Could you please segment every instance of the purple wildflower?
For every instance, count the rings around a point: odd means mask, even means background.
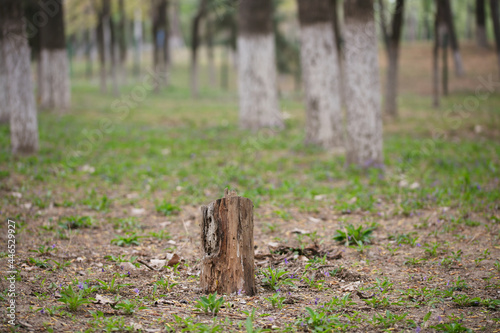
[[[139,289],[137,288],[135,288],[134,291],[136,294],[139,294]]]
[[[51,247],[53,250],[56,246],[56,244],[53,244]]]
[[[418,246],[416,247],[421,247],[421,244],[419,243],[415,244]]]
[[[284,262],[286,265],[290,263],[288,261],[286,257],[284,260]]]
[[[80,282],[78,285],[78,288],[81,290],[85,289],[84,288],[84,284]]]
[[[442,317],[440,316],[437,317],[438,322],[441,322],[442,321]]]
[[[418,333],[422,332],[421,331],[421,327],[417,327],[415,332]]]
[[[40,311],[41,314],[44,314],[45,312],[44,308],[43,307]]]

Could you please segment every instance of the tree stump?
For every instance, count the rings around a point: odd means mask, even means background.
[[[202,214],[201,228],[202,244],[202,266],[200,279],[202,288],[205,293],[212,293],[216,291],[220,294],[228,294],[241,291],[250,296],[256,293],[254,270],[253,212],[253,202],[247,198],[237,196],[233,190],[230,194],[226,188],[224,197],[213,202],[206,206],[201,206]]]

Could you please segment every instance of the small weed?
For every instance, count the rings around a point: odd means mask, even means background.
[[[40,268],[46,269],[48,268],[52,268],[52,266],[49,262],[48,264],[48,259],[45,259],[43,260],[35,258],[29,257],[28,260],[28,262],[30,265],[34,265]]]
[[[279,293],[274,293],[271,297],[265,298],[266,300],[270,302],[273,308],[277,308],[281,310],[284,307],[283,302],[285,299],[286,298],[282,296],[281,297]]]
[[[199,309],[204,311],[206,314],[210,313],[215,316],[219,311],[224,302],[223,296],[217,299],[217,292],[213,293],[215,294],[209,294],[208,297],[204,296],[203,296],[198,300],[196,302],[195,307]]]
[[[156,205],[156,210],[159,214],[160,213],[165,216],[177,215],[180,211],[181,210],[180,207],[177,206],[165,201],[163,201],[163,202]]]
[[[137,301],[124,300],[123,302],[117,303],[114,307],[115,309],[120,310],[126,315],[130,315],[134,314],[136,310],[148,309],[146,308],[148,307],[140,306],[139,305]]]
[[[261,271],[264,276],[262,280],[264,285],[269,287],[274,290],[280,289],[279,288],[284,285],[294,286],[293,279],[289,277],[289,272],[279,268],[273,269],[270,265],[265,271],[265,269]]]
[[[357,228],[350,224],[343,230],[339,230],[341,229],[336,230],[335,235],[334,233],[333,239],[339,242],[345,242],[345,245],[353,245],[357,244],[357,241],[361,241],[364,243],[369,243],[372,234],[376,227],[372,226],[365,228],[362,225]]]
[[[57,251],[56,245],[54,244],[51,246],[40,245],[37,250],[28,250],[31,252],[35,252],[41,254],[39,255],[44,255],[48,254],[53,251]]]
[[[388,328],[395,325],[395,324],[404,320],[408,314],[409,313],[405,313],[398,315],[393,313],[388,310],[387,310],[384,315],[380,314],[374,314],[372,322],[374,326],[383,326],[384,328]]]
[[[157,286],[161,288],[165,292],[169,292],[177,285],[179,284],[174,281],[170,281],[170,279],[168,278],[162,277],[162,278],[154,283]]]
[[[130,284],[121,284],[116,281],[116,276],[113,276],[112,280],[108,283],[102,280],[98,279],[97,280],[97,281],[100,285],[100,289],[111,293],[118,293],[121,288],[132,285]]]
[[[153,238],[156,238],[160,240],[168,240],[172,238],[172,237],[169,232],[164,230],[160,230],[159,232],[149,232],[149,236]]]
[[[61,298],[58,300],[65,303],[69,310],[73,312],[77,311],[80,306],[87,304],[91,302],[91,300],[84,297],[84,290],[83,292],[84,287],[81,285],[78,286],[79,291],[75,292],[72,285],[69,285],[61,290]]]
[[[111,240],[111,244],[124,247],[125,246],[137,245],[136,246],[140,245],[139,240],[140,236],[139,236],[134,233],[132,234],[128,234],[124,236],[119,235],[115,238]]]
[[[94,224],[92,218],[88,216],[69,216],[61,219],[63,220],[59,222],[59,226],[63,229],[74,229],[91,228]]]

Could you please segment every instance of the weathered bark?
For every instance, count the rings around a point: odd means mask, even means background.
[[[393,14],[391,26],[391,32],[389,33],[386,26],[385,21],[383,0],[379,0],[382,32],[388,60],[387,80],[386,87],[385,112],[392,117],[397,117],[398,113],[397,103],[398,77],[398,72],[399,66],[398,66],[400,46],[400,42],[404,16],[405,0],[397,0],[395,9]]]
[[[7,83],[4,87],[4,96],[5,100],[1,100],[2,108],[5,108],[10,120],[11,144],[13,154],[29,154],[38,151],[38,130],[36,106],[31,78],[30,55],[30,51],[28,41],[25,37],[25,27],[22,20],[23,16],[22,2],[17,0],[5,0],[0,2],[0,62],[3,62],[4,76]]]
[[[197,98],[199,95],[199,85],[198,62],[198,51],[200,36],[200,26],[202,18],[206,15],[207,4],[207,0],[200,0],[199,7],[197,12],[193,18],[192,22],[191,49],[191,93],[192,97]]]
[[[364,168],[380,166],[383,162],[382,139],[382,125],[379,68],[376,30],[374,17],[373,0],[346,0],[344,4],[345,22],[344,34],[345,44],[344,48],[345,69],[347,88],[346,94],[347,114],[347,131],[346,160],[348,164],[354,164]]]
[[[494,35],[496,47],[497,58],[499,73],[499,79],[500,77],[500,24],[499,19],[500,21],[499,14],[500,16],[498,0],[490,0],[490,7],[492,18]]]
[[[485,4],[485,0],[476,0],[476,6],[475,10],[476,16],[476,37],[477,45],[482,48],[488,48],[488,42],[486,32],[486,21]]]
[[[155,70],[164,73],[168,73],[168,66],[167,62],[168,58],[168,28],[167,14],[168,4],[166,0],[156,0],[152,8],[153,20],[153,35],[154,43],[153,58]],[[167,85],[167,81],[168,75],[161,75],[165,79],[160,84],[155,87],[155,92],[159,91],[161,85]]]
[[[70,109],[71,93],[68,58],[66,51],[63,2],[59,2],[53,16],[48,19],[46,24],[40,27],[40,44],[38,90],[40,105],[41,109],[48,109],[63,113]]]
[[[332,20],[330,4],[330,0],[298,0],[299,10],[299,19],[301,27],[301,57],[302,75],[304,84],[306,113],[306,143],[319,145],[325,148],[339,148],[343,146],[343,125],[340,90],[340,71],[335,37],[332,28]]]
[[[464,76],[464,70],[461,56],[459,48],[458,38],[457,38],[453,15],[453,12],[451,8],[451,4],[449,0],[440,0],[443,1],[443,7],[444,11],[443,15],[447,25],[449,42],[453,53],[454,62],[455,66],[455,72],[457,76]]]
[[[256,295],[256,290],[254,274],[254,252],[253,229],[253,205],[250,199],[238,196],[234,192],[229,195],[226,188],[225,197],[215,201],[206,206],[201,206],[202,214],[201,228],[202,246],[201,250],[203,255],[200,281],[202,290],[206,293],[230,294],[241,291],[248,296]]]
[[[284,127],[282,116],[279,108],[277,86],[277,73],[274,35],[272,25],[272,15],[273,11],[272,2],[268,0],[244,0],[239,3],[239,28],[237,41],[238,49],[237,55],[238,59],[239,102],[240,124],[241,128],[255,131],[265,127],[271,127],[280,128]]]

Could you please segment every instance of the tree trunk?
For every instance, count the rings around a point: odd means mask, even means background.
[[[13,154],[26,154],[35,153],[38,149],[38,133],[37,114],[31,77],[30,56],[30,51],[25,32],[25,27],[23,23],[23,13],[22,2],[17,0],[4,0],[0,2],[0,49],[1,55],[0,59],[3,63],[4,75],[6,82],[4,94],[5,99],[0,102],[8,115],[10,119],[11,145]]]
[[[214,35],[213,26],[213,22],[211,17],[207,17],[206,22],[206,37],[207,51],[208,73],[208,82],[210,87],[216,85],[216,72],[214,52],[214,46],[213,33]]]
[[[443,24],[440,29],[440,34],[442,53],[442,84],[443,96],[448,96],[449,92],[448,87],[448,42],[449,36],[447,26],[446,28]]]
[[[333,30],[335,38],[335,44],[337,49],[337,53],[340,57],[341,54],[342,36],[340,25],[340,20],[338,8],[338,0],[330,0],[331,11],[332,13]],[[339,61],[340,63],[340,58]]]
[[[111,74],[113,93],[114,96],[117,97],[119,96],[118,75],[118,70],[120,61],[119,59],[119,55],[117,51],[118,41],[117,30],[116,25],[112,17],[110,15],[109,23],[110,35],[111,37],[109,47],[110,52],[111,68]]]
[[[109,29],[110,13],[110,0],[102,0],[102,7],[98,11],[98,24],[96,33],[97,33],[98,48],[100,65],[100,89],[102,93],[107,93],[107,64],[110,63],[110,58],[107,45],[108,47],[110,44],[110,33]]]
[[[5,124],[9,122],[9,111],[6,102],[7,96],[6,91],[7,93],[7,70],[5,58],[3,54],[3,49],[4,45],[0,35],[0,120],[0,124]],[[0,34],[3,33],[3,29],[2,22],[0,22]]]
[[[267,0],[240,1],[239,10],[239,29],[237,41],[238,49],[237,55],[238,59],[238,75],[240,127],[244,129],[249,129],[255,131],[265,127],[283,128],[284,124],[279,107],[277,88],[277,76],[274,33],[272,27],[273,6],[271,1]]]
[[[224,90],[228,90],[229,84],[228,80],[229,62],[228,55],[229,51],[229,47],[224,47],[222,53],[221,74],[220,73],[221,79],[221,88]]]
[[[319,145],[325,148],[339,148],[343,146],[343,121],[341,105],[338,55],[334,34],[332,28],[332,18],[329,0],[298,0],[301,35],[301,63],[305,94],[306,116],[306,143]]]
[[[439,58],[440,36],[440,20],[441,22],[440,16],[441,12],[438,4],[436,11],[435,17],[434,32],[434,36],[433,59],[433,105],[436,109],[440,106],[439,83]]]
[[[92,57],[93,41],[93,34],[92,29],[87,29],[85,32],[85,47],[86,69],[86,78],[90,80],[93,76],[93,61]]]
[[[153,20],[153,35],[154,43],[153,58],[155,71],[166,73],[167,71],[168,49],[168,41],[167,18],[167,0],[156,0],[152,8]],[[166,85],[167,81],[162,81],[156,87],[154,91],[158,93],[161,85]],[[161,77],[167,77],[166,75]]]
[[[40,26],[40,48],[38,90],[41,109],[50,109],[62,113],[66,112],[70,108],[71,94],[71,88],[69,74],[68,56],[66,50],[63,3],[62,1],[52,17],[48,19],[47,24]]]
[[[120,79],[122,83],[125,83],[127,78],[126,68],[127,52],[127,23],[125,9],[124,0],[118,0],[119,7],[120,19],[117,25],[117,30],[119,50],[119,65]]]
[[[345,44],[345,69],[347,88],[346,100],[347,108],[347,133],[346,160],[348,164],[354,164],[364,168],[380,166],[383,162],[383,153],[381,105],[377,40],[373,4],[373,0],[346,0],[344,4],[345,22],[344,34]]]
[[[135,9],[134,18],[134,73],[136,76],[140,76],[141,68],[142,44],[143,31],[142,30],[142,12],[139,6]]]
[[[179,4],[180,0],[173,0],[172,7],[172,19],[170,25],[171,35],[170,33],[169,45],[173,48],[180,47],[184,47],[184,41],[182,36],[180,18],[180,9]]]
[[[193,18],[192,22],[191,51],[191,94],[193,98],[199,97],[199,85],[198,64],[198,60],[199,34],[201,19],[206,15],[207,0],[200,0],[199,7],[197,12]]]
[[[476,38],[478,47],[483,48],[487,48],[488,44],[486,32],[486,21],[485,4],[485,0],[476,0]]]
[[[454,23],[453,12],[451,6],[450,0],[443,0],[443,9],[445,10],[444,15],[446,21],[448,32],[449,41],[453,54],[454,61],[455,67],[455,72],[457,76],[464,76],[464,70],[462,60],[460,53],[458,40]]]
[[[498,0],[490,0],[490,8],[492,17],[493,27],[495,42],[496,46],[497,58],[499,73],[499,79],[500,77],[500,24],[499,19],[500,21],[499,14],[500,16]]]
[[[244,292],[246,296],[252,296],[256,294],[254,271],[253,206],[251,200],[238,196],[234,193],[228,194],[226,189],[224,198],[215,201],[206,206],[201,206],[202,214],[201,228],[202,244],[202,266],[200,280],[202,290],[207,293],[229,294],[239,292]]]
[[[388,59],[388,65],[386,89],[385,108],[385,112],[392,117],[397,117],[398,113],[397,103],[398,73],[398,65],[400,45],[404,16],[405,0],[397,0],[391,24],[391,33],[387,32],[385,21],[383,1],[379,0],[379,4],[381,9],[381,21],[383,37],[385,44],[386,51]]]

